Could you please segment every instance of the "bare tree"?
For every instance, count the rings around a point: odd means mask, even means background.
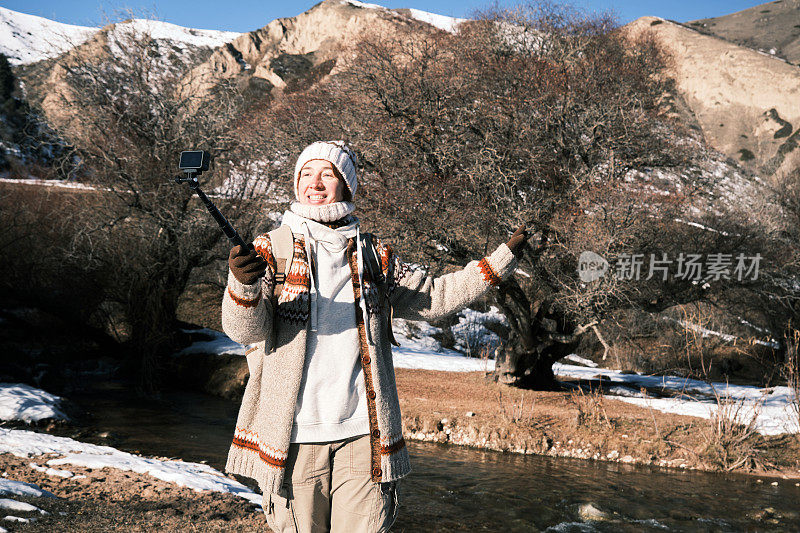
[[[60,80],[43,104],[53,122],[80,154],[82,180],[96,187],[94,193],[82,195],[75,205],[76,224],[68,242],[60,243],[65,259],[92,273],[104,309],[113,309],[121,315],[116,321],[125,323],[122,339],[132,360],[139,366],[143,386],[157,386],[160,358],[173,348],[175,339],[175,310],[193,269],[212,262],[222,234],[189,190],[174,183],[179,152],[186,149],[207,149],[217,156],[212,171],[217,181],[210,183],[206,190],[253,167],[247,156],[245,101],[235,84],[219,85],[209,98],[195,99],[192,88],[200,81],[188,76],[190,61],[173,55],[166,45],[151,37],[144,25],[129,24],[108,28],[103,39],[86,48],[79,47],[59,59],[53,78]],[[240,190],[229,187],[224,206],[233,220],[241,217],[247,228],[259,213],[249,210]]]
[[[529,254],[521,261],[519,273],[501,287],[497,301],[511,324],[511,336],[498,359],[497,378],[507,383],[538,387],[555,387],[551,364],[574,349],[580,336],[612,312],[632,308],[655,312],[678,303],[713,298],[725,292],[724,286],[671,279],[636,279],[608,275],[590,283],[581,281],[576,270],[581,251],[593,251],[610,260],[629,254],[677,256],[680,251],[734,253],[752,233],[713,209],[704,224],[721,231],[707,231],[697,220],[697,206],[714,203],[717,178],[701,169],[708,152],[679,124],[667,120],[659,103],[671,84],[663,72],[669,59],[647,35],[632,41],[609,20],[541,4],[533,7],[485,13],[476,21],[461,25],[455,34],[421,31],[401,38],[381,35],[365,36],[325,83],[277,102],[265,117],[269,139],[291,150],[318,137],[347,137],[360,149],[364,169],[359,204],[362,218],[379,232],[393,237],[406,257],[444,271],[486,253],[524,221],[535,233]],[[654,179],[656,169],[664,170],[671,178]]]

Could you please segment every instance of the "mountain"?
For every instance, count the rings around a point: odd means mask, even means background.
[[[310,83],[330,73],[335,67],[337,60],[347,47],[368,31],[375,31],[387,36],[416,29],[424,31],[453,31],[463,20],[410,9],[392,10],[381,6],[350,0],[324,0],[305,12],[293,17],[276,19],[260,29],[244,34],[217,50],[191,73],[192,78],[202,81],[194,88],[200,95],[223,80],[235,79],[254,88],[274,95],[285,90],[292,91],[306,83]]]
[[[96,28],[64,24],[40,17],[21,13],[0,7],[0,52],[7,56],[9,62],[13,65],[27,64],[56,56],[73,47],[83,43],[93,35],[99,29]]]
[[[784,59],[796,65],[800,64],[800,0],[776,0],[734,13],[718,17],[696,20],[688,24],[702,32],[711,34],[737,44],[771,54]]]
[[[6,55],[12,65],[25,65],[51,58],[85,43],[101,31],[102,28],[79,26],[60,23],[45,18],[17,12],[0,7],[0,52]],[[128,27],[141,31],[147,31],[153,38],[168,40],[187,46],[206,47],[215,48],[238,37],[240,33],[187,28],[164,22],[151,20],[134,19],[114,25],[121,28]]]
[[[626,28],[635,35],[647,33],[656,38],[670,55],[669,76],[675,79],[677,93],[689,107],[689,119],[696,121],[709,145],[765,175],[775,174],[779,177],[800,165],[800,68],[771,55],[762,53],[695,30],[685,26],[654,17],[643,17],[629,24]]]
[[[252,98],[270,97],[320,79],[330,73],[342,52],[364,32],[375,30],[387,35],[400,32],[407,34],[412,27],[425,31],[453,31],[463,20],[410,9],[392,10],[378,5],[349,0],[324,0],[307,11],[294,17],[276,19],[263,27],[244,34],[186,28],[158,21],[136,19],[96,28],[70,26],[3,9],[5,38],[0,44],[15,60],[29,100],[41,105],[50,120],[58,125],[64,91],[63,69],[54,58],[60,53],[68,52],[74,57],[90,58],[94,61],[104,54],[112,53],[119,37],[127,35],[147,35],[157,43],[157,54],[163,58],[163,68],[172,72],[183,71],[185,76],[181,91],[189,91],[192,97],[204,96],[224,81],[234,81],[249,88]],[[61,46],[44,46],[57,41]],[[59,40],[58,35],[70,37]]]

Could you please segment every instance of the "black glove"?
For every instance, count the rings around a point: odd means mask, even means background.
[[[229,267],[235,278],[240,282],[246,285],[252,284],[265,274],[267,262],[251,248],[244,250],[240,244],[231,249],[229,256]]]

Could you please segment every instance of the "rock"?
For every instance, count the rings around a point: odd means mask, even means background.
[[[676,520],[687,521],[692,520],[693,516],[689,513],[683,510],[679,509],[674,509],[669,511],[669,517]]]
[[[581,519],[585,521],[602,521],[608,519],[608,515],[604,512],[598,508],[592,503],[585,503],[580,506],[578,512]]]
[[[470,411],[466,413],[467,418],[468,417],[472,417],[476,416],[476,413],[471,411]]]

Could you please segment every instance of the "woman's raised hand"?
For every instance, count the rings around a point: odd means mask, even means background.
[[[526,230],[526,225],[522,224],[514,233],[507,243],[507,245],[517,259],[521,258],[529,236]]]
[[[267,262],[251,248],[245,249],[239,244],[231,249],[229,256],[229,266],[232,273],[237,280],[243,284],[248,285],[255,283],[261,277],[265,274]]]

